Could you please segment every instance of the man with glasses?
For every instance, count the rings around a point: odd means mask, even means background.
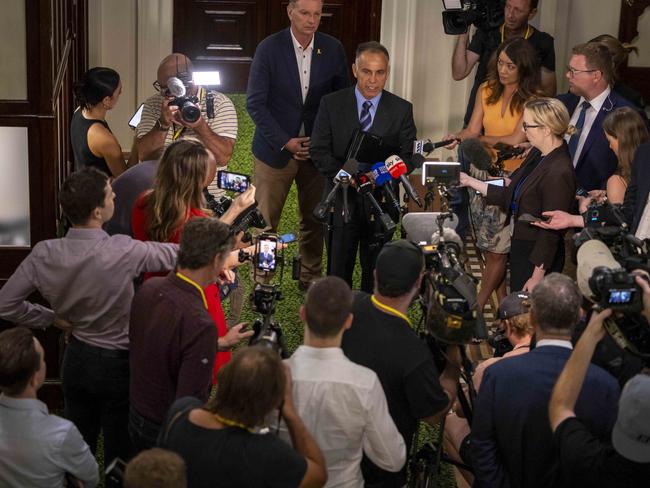
[[[175,53],[164,58],[158,67],[157,78],[153,85],[157,92],[145,102],[140,123],[136,129],[138,156],[141,161],[159,158],[166,147],[176,140],[187,137],[192,137],[201,141],[215,156],[219,170],[224,170],[231,157],[237,135],[237,115],[232,101],[224,94],[196,85],[193,81],[193,65],[190,59],[183,54]],[[186,89],[186,95],[197,97],[201,115],[196,122],[189,122],[181,117],[179,107],[169,104],[174,98],[168,85],[170,78],[176,78],[182,82]],[[210,194],[219,195],[215,180],[209,187]]]
[[[597,43],[586,43],[574,46],[566,73],[569,83],[569,93],[559,95],[558,99],[563,102],[572,115],[570,123],[577,129],[576,133],[566,137],[579,185],[587,191],[606,188],[607,179],[615,172],[618,163],[616,155],[610,148],[601,124],[609,112],[623,106],[634,107],[630,102],[611,90],[614,79],[612,58],[607,48]]]
[[[452,59],[452,75],[454,80],[459,81],[465,79],[472,71],[475,65],[478,64],[473,87],[470,96],[464,122],[464,127],[468,124],[472,113],[478,87],[486,80],[489,60],[500,44],[518,38],[523,38],[529,41],[536,51],[541,69],[542,86],[547,96],[554,96],[556,92],[555,57],[553,37],[534,28],[528,23],[536,16],[539,0],[506,0],[504,10],[504,22],[499,28],[486,31],[478,29],[470,41],[468,32],[458,36]]]

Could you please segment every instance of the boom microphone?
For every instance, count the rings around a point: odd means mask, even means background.
[[[452,139],[444,140],[432,143],[430,139],[424,140],[418,140],[414,141],[414,146],[413,153],[422,155],[427,154],[438,148],[446,146],[458,140],[452,137]]]
[[[492,156],[487,150],[484,144],[478,139],[464,139],[459,146],[459,152],[462,151],[466,159],[476,167],[477,169],[485,171],[489,170],[492,165]]]
[[[183,97],[186,93],[186,87],[180,79],[176,77],[170,77],[167,81],[167,89],[170,95],[174,97]]]
[[[407,172],[407,167],[403,160],[398,155],[392,155],[385,161],[386,167],[393,178],[401,181],[405,190],[411,199],[415,201],[419,207],[423,207],[421,201],[416,191],[413,187],[408,179],[405,175]]]

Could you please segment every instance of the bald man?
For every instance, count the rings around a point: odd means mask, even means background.
[[[153,86],[158,92],[145,101],[141,120],[136,129],[138,155],[140,160],[159,159],[164,148],[179,138],[192,137],[199,139],[215,156],[219,171],[225,168],[231,157],[237,135],[237,115],[232,101],[224,94],[193,84],[193,64],[185,54],[173,53],[162,60],[158,68],[156,81]],[[182,118],[178,107],[170,104],[174,97],[170,94],[167,84],[171,77],[179,78],[187,88],[187,95],[198,97],[202,116],[195,122],[188,122]],[[215,180],[209,187],[210,192],[218,196],[218,193]],[[211,103],[214,110],[208,110]]]

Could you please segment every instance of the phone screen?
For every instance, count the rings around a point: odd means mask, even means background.
[[[259,243],[259,252],[257,258],[257,268],[264,271],[274,271],[276,268],[276,257],[277,241],[274,239],[261,239]]]
[[[128,124],[132,129],[136,129],[140,122],[143,110],[144,104],[141,104],[136,111],[132,117],[129,121]]]
[[[500,179],[486,180],[486,182],[490,185],[498,186],[503,188],[505,180],[502,178],[498,178]]]
[[[247,190],[250,184],[250,180],[248,176],[242,174],[225,171],[219,171],[218,174],[218,180],[217,178],[218,187],[225,190],[238,192],[242,193]]]
[[[295,235],[291,233],[286,233],[288,234],[283,234],[279,239],[281,243],[285,244],[288,243],[293,242],[296,240],[296,236]]]

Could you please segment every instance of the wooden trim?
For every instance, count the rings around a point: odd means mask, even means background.
[[[59,61],[58,71],[57,72],[53,89],[52,100],[53,105],[52,110],[54,113],[56,101],[60,96],[63,85],[63,81],[66,71],[73,43],[72,40],[72,34],[69,28],[66,33],[66,41],[62,57]]]

